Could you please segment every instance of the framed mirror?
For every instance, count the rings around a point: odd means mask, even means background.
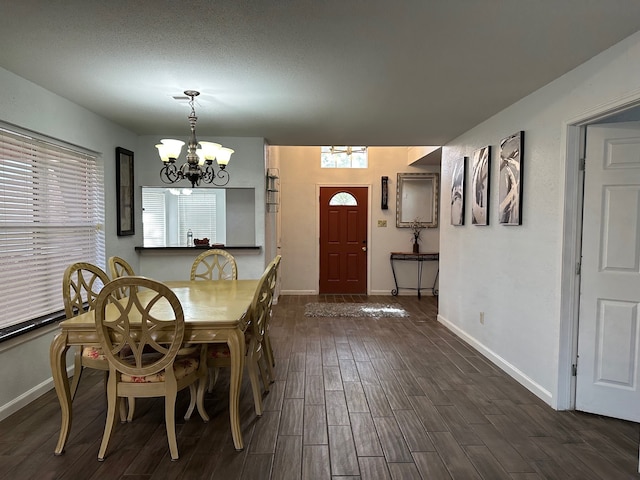
[[[410,227],[414,220],[417,219],[420,225],[427,228],[434,228],[438,227],[438,203],[439,173],[397,173],[396,211],[396,227]]]

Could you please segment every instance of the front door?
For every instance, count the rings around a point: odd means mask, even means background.
[[[368,187],[320,187],[320,273],[319,290],[321,294],[367,294],[367,227],[368,205]]]
[[[640,122],[587,126],[587,132],[583,224],[581,290],[578,335],[578,359],[576,385],[576,409],[637,422],[640,421],[640,323]]]

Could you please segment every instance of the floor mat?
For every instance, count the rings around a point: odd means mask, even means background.
[[[397,304],[363,303],[307,303],[305,306],[305,316],[314,317],[375,317],[379,318],[386,317],[409,317],[409,313]]]

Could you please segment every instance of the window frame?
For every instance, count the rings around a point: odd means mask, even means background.
[[[0,303],[1,311],[12,313],[0,318],[0,343],[49,324],[65,319],[62,297],[60,291],[64,268],[76,261],[88,261],[105,269],[105,233],[103,228],[105,213],[104,184],[104,166],[102,158],[98,153],[8,124],[0,122],[0,246],[0,285],[4,292]],[[26,292],[29,292],[29,300],[25,302]]]
[[[368,162],[368,147],[364,146],[321,146],[320,157],[320,165],[321,169],[366,169],[369,167]],[[358,157],[362,154],[362,165],[354,165],[354,154]]]

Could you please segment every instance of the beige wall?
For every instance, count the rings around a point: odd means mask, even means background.
[[[408,167],[408,147],[369,147],[369,169],[320,169],[320,147],[295,147],[269,146],[271,160],[279,165],[281,182],[281,213],[282,294],[315,294],[318,290],[319,260],[318,237],[318,190],[320,186],[335,185],[366,186],[370,189],[368,255],[368,290],[370,294],[389,295],[394,285],[389,259],[389,251],[411,251],[412,237],[408,229],[395,228],[395,208],[396,174],[400,172],[439,172],[439,166]],[[439,228],[422,231],[421,251],[439,251]],[[416,264],[405,264],[400,266],[399,276],[413,286],[416,281]],[[381,210],[381,176],[389,176],[389,210]],[[427,263],[423,273],[424,283],[431,284],[438,266],[434,263]],[[378,220],[387,220],[387,228],[377,226]],[[401,291],[401,294],[416,294],[410,291]]]

